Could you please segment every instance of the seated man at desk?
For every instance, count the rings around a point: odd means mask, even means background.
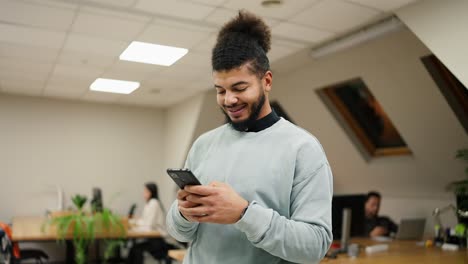
[[[368,193],[365,204],[366,226],[366,234],[370,237],[387,236],[391,236],[397,233],[398,227],[390,218],[383,216],[378,215],[380,207],[381,199],[382,199],[380,193],[374,191]]]

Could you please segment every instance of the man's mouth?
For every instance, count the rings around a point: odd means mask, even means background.
[[[242,105],[232,107],[228,107],[226,108],[230,116],[236,117],[240,116],[246,107],[246,105],[244,104]]]

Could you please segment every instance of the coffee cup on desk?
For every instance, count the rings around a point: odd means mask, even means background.
[[[349,257],[357,257],[359,253],[359,245],[354,243],[353,244],[349,244],[347,249],[347,253]]]

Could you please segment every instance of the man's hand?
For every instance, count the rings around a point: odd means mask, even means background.
[[[187,186],[178,193],[179,206],[179,210],[189,221],[198,222],[205,222],[223,224],[231,224],[237,222],[240,218],[243,211],[248,205],[248,201],[244,199],[238,194],[227,184],[219,182],[213,182],[207,186],[203,186],[199,185],[195,186]]]
[[[376,226],[370,233],[370,237],[382,236],[386,235],[388,231],[387,228],[386,228],[382,226]]]
[[[191,208],[201,205],[189,201],[186,199],[189,194],[190,196],[190,193],[182,189],[177,192],[177,199],[179,208]],[[179,210],[184,217],[188,220],[192,222],[196,222],[196,220],[184,214]]]

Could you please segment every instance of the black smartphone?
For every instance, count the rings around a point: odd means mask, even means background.
[[[169,176],[173,179],[178,186],[182,189],[187,185],[202,185],[199,181],[189,169],[167,169],[167,172]]]

